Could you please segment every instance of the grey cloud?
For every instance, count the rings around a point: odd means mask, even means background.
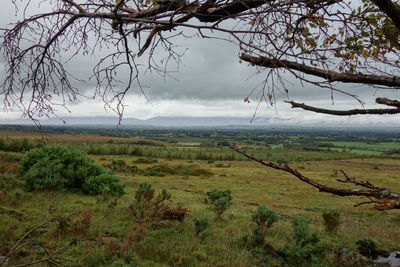
[[[245,63],[239,64],[238,49],[230,43],[216,40],[194,38],[190,39],[175,38],[176,44],[182,46],[181,51],[188,47],[186,54],[182,59],[183,63],[180,67],[180,72],[171,74],[178,80],[168,78],[164,81],[160,75],[147,73],[142,80],[143,84],[150,87],[144,89],[151,101],[158,102],[174,100],[184,104],[183,107],[188,108],[187,103],[192,103],[194,107],[201,106],[215,111],[215,114],[220,114],[223,101],[230,101],[224,108],[236,113],[235,106],[232,101],[240,101],[241,114],[251,116],[255,108],[253,100],[251,108],[243,107],[243,100],[260,81],[265,77],[265,73],[261,73],[258,77],[247,79],[257,70],[253,67],[249,66]],[[331,107],[331,91],[306,84],[303,85],[293,77],[285,74],[284,77],[294,84],[287,83],[290,98],[297,101],[324,107]],[[107,54],[110,50],[104,49],[94,56],[78,57],[66,64],[68,69],[80,78],[86,79],[91,75],[92,67],[98,59]],[[374,95],[376,89],[365,86],[345,85],[338,85],[340,89],[354,89],[356,94],[369,105],[373,104],[375,96],[399,97],[399,93],[391,90],[380,90]],[[4,28],[9,23],[18,19],[14,14],[14,9],[11,3],[3,4],[0,13],[0,28]],[[289,108],[289,105],[280,103],[287,98],[277,92],[278,112],[284,116],[310,116],[305,112],[295,112]],[[334,92],[335,107],[353,107],[356,102],[349,97]],[[91,96],[96,85],[94,79],[84,83],[74,82],[74,84],[81,92]],[[160,110],[165,113],[169,109],[170,114],[179,114],[181,107],[171,104]],[[260,114],[276,114],[274,108],[263,106]],[[136,85],[131,91],[129,97],[141,98],[141,94]],[[145,114],[153,107],[142,105],[138,106],[140,114]],[[138,63],[145,64],[147,59],[148,51],[142,57],[138,59]],[[167,55],[160,50],[154,59],[159,60]],[[123,79],[128,73],[121,70],[120,75]],[[74,105],[78,107],[84,104],[87,100],[81,99],[82,103]],[[96,105],[96,109],[102,112],[102,105]],[[38,11],[37,7],[33,7],[30,12]],[[203,103],[196,106],[196,99]],[[172,65],[170,69],[174,70],[178,66]],[[194,34],[194,31],[188,31],[188,35]],[[0,70],[0,75],[3,76],[4,70]],[[205,107],[205,103],[209,103],[209,107]],[[145,70],[143,66],[142,70],[143,74]],[[218,107],[213,110],[212,106]],[[132,48],[137,51],[137,47]],[[120,85],[121,90],[124,85]]]

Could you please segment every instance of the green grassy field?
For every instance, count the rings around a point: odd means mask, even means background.
[[[352,197],[340,197],[322,193],[291,176],[246,160],[226,147],[202,147],[199,142],[186,141],[172,144],[160,142],[155,145],[132,144],[144,151],[155,151],[152,158],[144,152],[142,156],[120,155],[90,155],[95,162],[108,168],[117,160],[125,162],[127,166],[135,166],[142,172],[133,172],[123,168],[114,169],[126,186],[124,195],[116,201],[104,196],[88,196],[78,193],[50,191],[40,192],[26,192],[22,179],[18,174],[18,160],[20,153],[10,152],[1,152],[0,169],[0,256],[5,256],[16,241],[31,228],[51,217],[66,218],[68,226],[56,222],[47,224],[27,237],[24,242],[44,245],[50,252],[69,244],[59,254],[66,266],[287,266],[285,262],[264,253],[261,257],[259,252],[244,245],[245,236],[250,236],[257,225],[250,218],[260,204],[278,213],[279,219],[268,231],[266,242],[278,249],[289,251],[294,243],[291,224],[293,216],[300,215],[309,219],[311,228],[320,238],[319,246],[323,252],[310,261],[298,262],[298,266],[364,266],[362,261],[353,255],[358,240],[367,238],[375,240],[380,248],[391,251],[400,249],[400,214],[397,210],[380,212],[373,209],[372,205],[352,206],[367,199]],[[348,187],[336,181],[340,176],[338,169],[346,170],[348,175],[400,192],[399,174],[400,170],[400,160],[396,158],[374,157],[370,155],[328,151],[308,151],[275,147],[266,149],[260,146],[247,145],[249,152],[276,160],[284,160],[306,175],[322,183],[334,186]],[[184,221],[165,221],[155,224],[147,224],[144,233],[139,231],[140,226],[129,211],[129,206],[134,200],[135,191],[141,183],[150,183],[157,193],[165,189],[172,195],[171,206],[182,204],[189,211]],[[205,203],[206,193],[214,189],[231,190],[232,204],[219,220]],[[44,249],[38,246],[28,246],[22,248],[10,258],[10,264],[24,264],[46,256]],[[322,216],[322,212],[328,209],[339,211],[341,218],[337,233],[325,233]],[[197,169],[192,175],[166,173],[163,177],[143,175],[144,170],[160,167],[164,168]],[[86,146],[88,141],[75,141],[72,137],[55,135],[52,143],[62,143],[71,147]],[[195,234],[195,219],[207,218],[210,226],[200,236]],[[204,160],[187,156],[179,158],[172,156],[174,151],[195,155],[200,152],[212,154]],[[94,145],[103,146],[110,145],[109,139],[101,137]],[[122,139],[114,146],[125,146],[130,138]],[[391,146],[379,145],[382,151]],[[235,154],[231,160],[226,155]]]

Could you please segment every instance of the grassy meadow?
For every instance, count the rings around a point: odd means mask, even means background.
[[[367,260],[358,254],[356,242],[363,239],[370,239],[375,241],[379,249],[390,251],[400,250],[400,213],[396,210],[379,212],[370,205],[352,206],[369,199],[354,197],[340,197],[322,193],[292,176],[260,165],[247,159],[228,148],[227,144],[234,142],[245,150],[262,158],[288,164],[318,182],[338,187],[350,187],[335,180],[343,178],[338,170],[345,170],[349,176],[400,192],[400,159],[396,153],[386,153],[400,148],[396,137],[349,137],[315,134],[271,134],[259,133],[239,135],[223,131],[206,136],[205,131],[196,136],[186,131],[162,132],[148,132],[127,137],[100,135],[93,133],[53,133],[44,135],[26,131],[0,130],[0,256],[6,256],[19,239],[29,230],[50,218],[63,218],[47,223],[31,233],[17,245],[26,244],[15,251],[4,266],[24,266],[53,254],[64,266],[315,266],[368,266]],[[118,198],[105,195],[91,196],[77,192],[61,191],[28,191],[19,172],[19,166],[22,154],[29,148],[38,147],[45,143],[62,145],[86,153],[93,161],[118,175],[125,186],[125,194]],[[132,215],[131,208],[139,185],[144,183],[150,184],[157,194],[165,188],[172,196],[168,203],[171,207],[182,206],[188,211],[183,221],[172,220],[150,221],[142,224]],[[268,230],[264,242],[278,250],[298,255],[289,262],[266,252],[266,246],[258,247],[249,241],[257,225],[251,218],[260,204],[277,213],[279,219]],[[310,232],[318,234],[319,240],[310,254],[297,244],[291,221],[297,216],[302,216],[309,221]],[[230,190],[232,198],[230,207],[218,219],[207,202],[207,193],[214,189]],[[340,213],[340,223],[334,232],[326,232],[322,215],[327,209]],[[199,232],[196,221],[207,220],[207,226]],[[37,262],[38,266],[48,266],[47,262]]]

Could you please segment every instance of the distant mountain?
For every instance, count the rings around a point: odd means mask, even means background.
[[[269,119],[265,118],[258,118],[255,120],[251,121],[251,118],[231,117],[164,117],[160,116],[158,117],[154,117],[147,120],[141,121],[147,125],[166,126],[217,126],[240,125],[263,124],[268,123]],[[130,122],[126,124],[131,124]]]
[[[157,116],[159,117],[154,117],[144,120],[133,118],[123,118],[122,125],[162,126],[217,126],[240,125],[264,125],[275,121],[275,119],[263,118],[255,118],[255,119],[239,117],[169,117]],[[51,118],[39,121],[43,125],[63,125],[65,120],[66,125],[118,125],[118,117],[63,117],[61,118]],[[27,125],[34,124],[30,119],[0,119],[0,124],[20,124]]]

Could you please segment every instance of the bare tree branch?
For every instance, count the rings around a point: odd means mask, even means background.
[[[387,105],[389,106],[393,106],[399,108],[400,108],[400,101],[396,100],[394,100],[386,98],[376,98],[376,103],[381,104]]]
[[[349,196],[362,196],[376,199],[375,200],[375,209],[379,210],[400,209],[400,194],[398,193],[392,192],[386,188],[376,187],[372,185],[361,182],[351,179],[346,180],[346,182],[350,182],[359,185],[366,188],[360,189],[355,189],[339,188],[327,186],[317,182],[314,180],[304,175],[295,169],[292,168],[287,165],[280,164],[269,161],[265,161],[247,153],[234,145],[232,145],[231,148],[242,155],[248,158],[265,166],[288,173],[294,176],[299,180],[308,184],[316,188],[321,192],[328,193],[335,195],[344,197]]]
[[[322,78],[330,82],[357,83],[379,85],[398,88],[400,87],[400,76],[384,77],[386,76],[371,75],[356,73],[357,74],[344,73],[340,73],[336,72],[308,66],[304,64],[299,63],[286,60],[282,60],[273,58],[261,57],[256,57],[244,54],[240,55],[240,59],[255,65],[268,68],[286,68],[294,70]]]
[[[69,246],[75,242],[73,241],[69,242],[68,244],[61,248],[51,253],[44,245],[38,243],[32,242],[23,243],[28,237],[30,235],[37,230],[48,224],[52,222],[58,222],[61,224],[68,224],[64,218],[52,217],[30,229],[25,234],[20,237],[9,251],[0,264],[0,266],[6,265],[11,256],[24,247],[28,247],[37,246],[43,249],[47,256],[41,259],[32,261],[32,262],[16,265],[14,266],[28,266],[33,265],[44,262],[48,262],[49,264],[53,264],[57,266],[63,266],[59,262],[60,260],[64,261],[69,259],[65,259],[57,257],[55,255]]]
[[[342,116],[361,115],[370,114],[380,115],[389,114],[399,114],[400,112],[400,108],[394,109],[363,109],[341,110],[334,110],[319,108],[307,105],[303,103],[299,103],[292,101],[283,101],[292,105],[292,108],[299,108],[317,113],[327,114],[331,115]]]

